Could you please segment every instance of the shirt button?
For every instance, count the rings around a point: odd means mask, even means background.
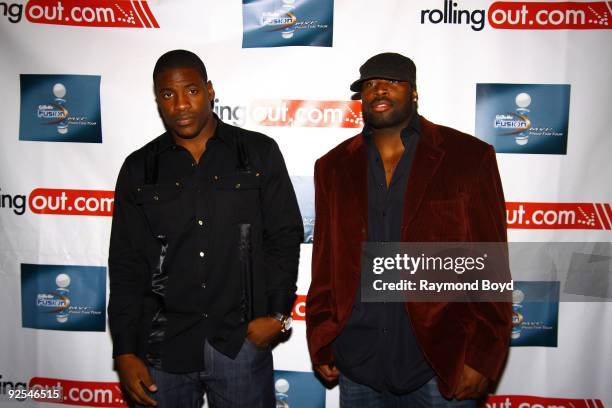
[[[199,255],[202,259],[205,255],[205,253],[204,252],[200,252]]]
[[[203,318],[206,318],[204,319],[208,318],[208,314],[207,313],[203,313]]]
[[[205,289],[207,285],[205,284],[207,283],[203,283],[202,282],[201,287]]]
[[[383,330],[383,333],[387,333],[388,332],[387,328],[383,328],[382,332]]]
[[[203,220],[198,220],[198,224],[201,226],[203,226]]]

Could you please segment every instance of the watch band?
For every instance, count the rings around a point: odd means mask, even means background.
[[[292,322],[292,318],[281,313],[275,313],[271,315],[271,317],[277,320],[281,323],[281,333],[284,333],[288,331],[291,327]]]

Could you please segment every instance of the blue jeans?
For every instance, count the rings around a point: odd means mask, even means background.
[[[165,372],[149,367],[152,378],[158,388],[158,392],[148,394],[158,402],[157,408],[198,408],[202,406],[204,393],[206,393],[208,406],[212,408],[275,408],[275,402],[272,353],[270,348],[260,348],[245,339],[242,348],[234,360],[214,349],[206,340],[204,347],[205,371],[179,374]]]
[[[340,395],[340,407],[343,408],[456,408],[473,408],[477,407],[477,400],[448,400],[443,397],[438,390],[436,376],[428,382],[416,390],[410,393],[398,395],[388,392],[379,392],[368,386],[356,383],[341,374],[339,379]]]

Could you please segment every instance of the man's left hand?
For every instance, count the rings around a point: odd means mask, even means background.
[[[467,365],[465,365],[457,388],[454,397],[459,400],[468,399],[475,399],[484,396],[487,392],[489,384],[489,380],[480,373]]]
[[[281,333],[282,325],[280,321],[272,317],[261,317],[251,321],[248,326],[247,335],[248,340],[259,347],[265,347],[269,344]]]

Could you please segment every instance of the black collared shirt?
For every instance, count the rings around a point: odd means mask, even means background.
[[[241,348],[249,319],[277,312],[289,315],[295,296],[300,243],[303,236],[303,225],[294,191],[278,146],[273,140],[263,135],[227,125],[218,120],[216,130],[199,162],[195,161],[186,149],[174,143],[173,138],[166,133],[129,156],[122,167],[117,182],[109,258],[110,292],[109,319],[115,354],[134,353],[169,372],[186,372],[203,370],[204,339],[224,354],[234,357]]]
[[[337,364],[341,372],[354,381],[368,385],[380,391],[387,390],[396,393],[405,393],[415,390],[433,377],[434,373],[424,357],[417,343],[403,303],[379,303],[361,302],[361,294],[359,288],[351,315],[344,329],[334,343],[334,352]],[[393,174],[389,187],[387,188],[384,166],[377,148],[373,140],[372,130],[366,126],[362,131],[368,154],[368,242],[401,242],[401,227],[405,195],[412,162],[420,136],[420,117],[416,113],[407,127],[400,134],[405,150]]]

